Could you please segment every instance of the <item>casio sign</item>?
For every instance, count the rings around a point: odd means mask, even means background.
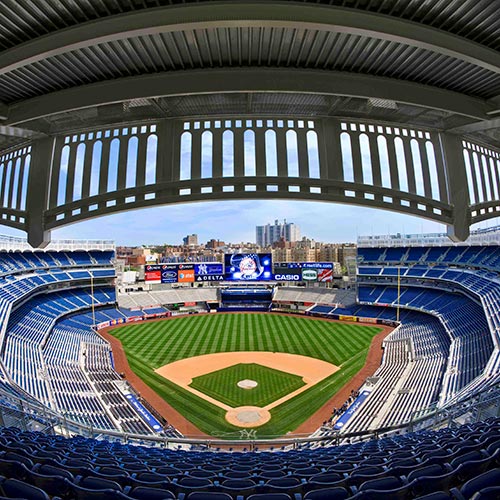
[[[310,281],[316,280],[317,278],[317,272],[316,270],[312,270],[304,269],[302,272],[302,276],[303,280]]]
[[[300,275],[296,274],[276,274],[274,277],[276,281],[300,281]]]

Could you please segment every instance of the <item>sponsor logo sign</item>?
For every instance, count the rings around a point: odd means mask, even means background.
[[[162,429],[162,427],[158,420],[141,404],[133,394],[127,394],[125,397],[131,405],[142,418],[151,428],[157,432],[160,432]]]
[[[332,282],[333,278],[333,269],[319,269],[318,272],[318,282]]]
[[[200,263],[200,264],[194,264],[195,274],[197,276],[220,275],[224,274],[223,263]]]
[[[145,279],[146,283],[161,283],[161,267],[158,265],[146,265],[145,268]]]
[[[359,322],[366,323],[376,324],[377,322],[377,318],[359,317],[358,320]]]
[[[345,412],[337,421],[334,426],[334,429],[338,430],[343,428],[345,425],[355,413],[368,397],[371,392],[366,390],[361,393]]]
[[[303,269],[302,274],[302,279],[306,281],[316,281],[318,277],[318,273],[317,270],[313,269]]]
[[[339,320],[346,321],[357,322],[357,319],[359,319],[355,316],[343,315],[339,315]]]
[[[202,263],[194,265],[195,273],[195,282],[203,282],[224,281],[224,267],[222,263]]]
[[[178,277],[177,275],[178,281],[179,283],[194,282],[195,275],[194,273],[194,269],[181,269],[179,265]]]
[[[178,272],[178,266],[175,264],[165,264],[161,266],[161,282],[164,283],[175,283],[177,282]]]
[[[333,263],[329,262],[288,262],[284,263],[275,263],[274,270],[275,275],[299,275],[300,279],[295,278],[288,280],[281,279],[276,278],[277,281],[306,281],[329,282],[333,282]]]
[[[301,274],[299,273],[297,274],[275,274],[273,278],[277,281],[301,281]]]

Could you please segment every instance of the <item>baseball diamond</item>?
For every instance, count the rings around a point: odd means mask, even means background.
[[[378,327],[317,320],[309,318],[272,314],[245,313],[192,316],[151,323],[136,324],[112,330],[111,334],[121,341],[132,370],[159,395],[204,433],[215,436],[233,436],[239,427],[258,427],[259,436],[280,436],[294,430],[317,410],[364,365],[369,346],[374,336],[381,331]],[[208,374],[247,363],[258,365],[301,377],[304,385],[290,388],[288,392],[276,395],[272,383],[270,393],[259,403],[242,399],[229,401],[231,390],[225,395],[199,387],[199,378]],[[270,417],[264,424],[257,418],[251,422],[238,422],[237,416],[228,421],[227,414],[240,407],[262,408],[269,412]],[[242,373],[234,381],[234,385],[243,378],[258,380],[255,376],[247,376]],[[248,395],[252,391],[237,390]]]

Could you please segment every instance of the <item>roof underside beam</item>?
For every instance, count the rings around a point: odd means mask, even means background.
[[[427,26],[406,20],[376,13],[332,6],[296,4],[285,5],[281,2],[270,0],[265,2],[240,1],[166,6],[112,16],[87,22],[40,37],[0,53],[0,74],[4,74],[52,56],[103,43],[137,36],[202,28],[241,27],[285,27],[347,33],[406,44],[465,61],[500,74],[500,59],[498,52],[464,38]]]
[[[465,116],[475,122],[489,119],[488,113],[492,107],[487,101],[424,85],[411,83],[398,80],[349,73],[314,70],[263,68],[230,68],[226,69],[210,69],[163,73],[120,79],[77,87],[56,92],[11,105],[6,125],[19,125],[25,122],[64,112],[91,107],[143,98],[221,93],[254,92],[275,92],[305,94],[334,95],[368,98],[379,98]]]
[[[8,115],[8,106],[0,102],[0,120],[4,120],[7,119]]]

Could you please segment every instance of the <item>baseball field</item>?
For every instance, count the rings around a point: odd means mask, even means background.
[[[281,436],[295,429],[323,405],[362,368],[365,362],[369,346],[374,336],[381,331],[379,327],[318,320],[304,317],[271,314],[243,313],[190,316],[149,323],[140,323],[124,326],[109,332],[121,342],[132,370],[160,396],[204,433],[218,437],[236,437],[242,428],[253,427],[256,438]],[[261,408],[268,417],[259,422],[258,413]],[[242,408],[240,424],[237,408]],[[227,418],[232,410],[232,419]]]

